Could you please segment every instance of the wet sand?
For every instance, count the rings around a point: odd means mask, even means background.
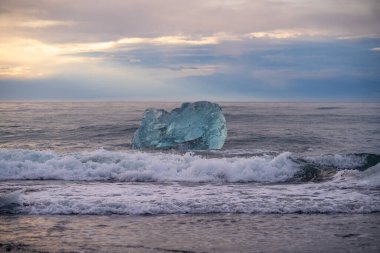
[[[14,216],[8,215],[0,216],[0,252],[172,252],[318,252],[380,252],[380,213],[368,214],[251,214],[166,215],[144,216],[113,215],[105,216],[77,215],[57,215],[53,216],[21,215]]]

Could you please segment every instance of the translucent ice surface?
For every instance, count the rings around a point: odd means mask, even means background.
[[[180,108],[176,108],[170,112],[160,109],[150,108],[145,111],[140,126],[134,135],[132,143],[134,148],[168,148],[191,149],[221,149],[225,141],[227,134],[226,122],[220,106],[214,103],[203,101],[192,103],[183,103]]]

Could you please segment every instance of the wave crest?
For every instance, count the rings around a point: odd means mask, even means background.
[[[68,154],[60,154],[48,151],[40,151],[13,149],[0,149],[0,180],[59,180],[82,181],[109,181],[132,182],[162,182],[173,181],[196,182],[264,182],[273,183],[277,182],[304,181],[318,181],[330,179],[340,170],[365,170],[379,163],[380,156],[368,154],[334,155],[324,155],[316,157],[297,158],[289,152],[285,152],[278,154],[258,154],[247,157],[215,157],[209,158],[191,153],[180,154],[176,153],[159,153],[131,151],[125,152],[116,152],[101,150]]]
[[[264,155],[245,158],[206,158],[187,153],[183,155],[166,153],[126,152],[114,152],[103,150],[62,155],[51,152],[26,150],[0,150],[0,180],[14,180],[27,179],[34,180],[53,179],[57,180],[112,181],[154,181],[158,182],[171,181],[210,182],[279,182],[288,180],[299,170],[299,166],[291,159],[291,153],[285,152],[275,156]]]

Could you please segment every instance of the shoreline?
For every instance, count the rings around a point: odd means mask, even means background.
[[[253,252],[318,252],[378,252],[380,245],[378,238],[380,231],[380,212],[369,214],[193,214],[137,215],[1,215],[0,219],[2,230],[0,234],[0,252],[129,252]]]

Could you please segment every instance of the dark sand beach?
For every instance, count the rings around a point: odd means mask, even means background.
[[[0,217],[1,235],[1,250],[13,252],[140,252],[208,252],[212,253],[223,252],[378,252],[380,245],[379,237],[380,229],[380,214],[371,214],[235,214],[164,215],[150,216],[130,216],[112,215],[104,216],[82,215],[78,216],[56,215],[36,216],[32,215],[20,216],[4,216]]]

